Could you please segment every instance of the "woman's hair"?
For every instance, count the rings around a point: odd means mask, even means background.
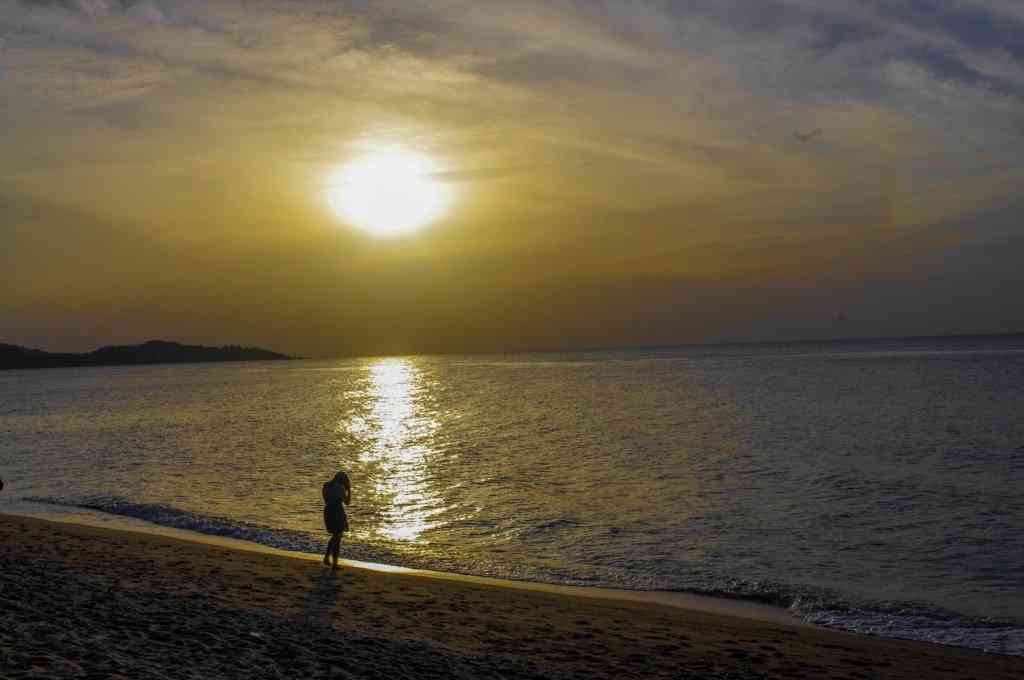
[[[339,471],[332,480],[333,483],[341,483],[348,484],[349,482],[347,474],[343,471]]]

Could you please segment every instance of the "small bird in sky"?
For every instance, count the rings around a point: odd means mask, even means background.
[[[796,132],[795,136],[799,141],[804,142],[808,142],[819,136],[823,133],[823,129],[818,128],[808,132]]]

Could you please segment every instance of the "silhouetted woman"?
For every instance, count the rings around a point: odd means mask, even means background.
[[[325,565],[332,565],[333,570],[338,568],[340,545],[343,533],[349,530],[347,517],[343,506],[350,503],[351,497],[351,488],[349,478],[345,472],[339,471],[332,479],[323,485],[322,492],[325,505],[324,510],[324,521],[326,529],[332,535],[327,545],[323,561]],[[331,561],[333,557],[333,565]]]

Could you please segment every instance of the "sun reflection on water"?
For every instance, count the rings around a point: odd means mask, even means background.
[[[429,488],[427,466],[433,453],[432,442],[434,434],[440,427],[440,423],[422,404],[426,378],[412,360],[401,358],[388,358],[374,361],[369,367],[369,382],[361,396],[368,398],[368,408],[362,415],[351,418],[343,426],[348,433],[363,442],[359,455],[361,461],[374,472],[371,492],[384,502],[385,506],[376,532],[390,539],[404,541],[422,541],[422,534],[437,525],[430,518],[440,510],[441,501]]]

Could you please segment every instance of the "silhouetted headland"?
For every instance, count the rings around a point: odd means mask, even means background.
[[[52,353],[20,346],[0,343],[0,369],[17,369],[125,365],[244,361],[289,360],[293,357],[263,349],[230,345],[219,347],[210,347],[157,340],[152,340],[139,345],[106,346],[89,353]]]

